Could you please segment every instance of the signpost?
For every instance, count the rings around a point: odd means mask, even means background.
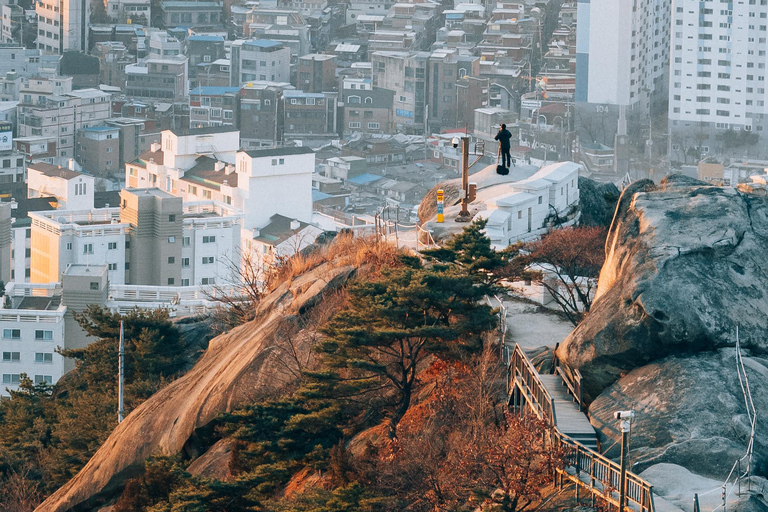
[[[444,223],[444,193],[443,189],[437,189],[437,223]]]
[[[13,149],[13,136],[12,138],[13,127],[12,123],[6,122],[0,122],[0,151],[8,151]]]

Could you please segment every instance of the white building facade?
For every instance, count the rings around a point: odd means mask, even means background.
[[[669,98],[669,117],[673,145],[684,144],[689,147],[697,146],[702,153],[713,151],[716,144],[715,133],[730,129],[763,132],[766,127],[767,102],[766,87],[766,66],[768,62],[768,0],[755,0],[731,2],[697,1],[677,1],[672,14],[673,30]]]

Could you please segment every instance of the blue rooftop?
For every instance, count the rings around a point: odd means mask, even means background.
[[[312,194],[312,198],[313,202],[318,201],[332,197],[334,197],[332,195],[325,193],[322,192],[315,188],[311,188]]]
[[[273,40],[263,39],[256,40],[250,40],[243,43],[245,45],[258,47],[263,48],[270,48],[278,46],[282,46],[282,43]]]
[[[106,131],[119,130],[119,128],[118,127],[108,126],[101,126],[97,127],[86,127],[81,129],[85,131],[101,132]]]
[[[223,95],[227,93],[233,93],[238,91],[241,89],[238,87],[212,86],[200,86],[190,91],[190,95],[203,95],[218,96]]]
[[[346,181],[354,184],[360,185],[364,185],[372,183],[381,179],[383,177],[368,173],[364,173],[359,175],[352,178],[347,179]]]
[[[189,41],[197,41],[218,42],[222,42],[224,41],[223,37],[219,36],[201,35],[188,36],[187,39]]]

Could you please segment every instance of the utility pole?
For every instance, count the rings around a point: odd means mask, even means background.
[[[469,184],[468,180],[469,168],[469,150],[470,140],[468,136],[461,137],[462,153],[462,187],[461,210],[454,221],[459,222],[469,222],[471,219],[468,209],[469,199]],[[458,139],[454,137],[454,143],[456,147]]]
[[[124,361],[125,357],[124,344],[124,323],[121,319],[120,323],[119,344],[119,354],[118,397],[118,423],[122,422],[124,418]]]
[[[618,411],[614,413],[614,418],[620,420],[620,428],[622,437],[621,444],[620,484],[619,497],[619,512],[624,512],[626,505],[626,479],[628,452],[628,445],[631,423],[635,413],[631,411]]]

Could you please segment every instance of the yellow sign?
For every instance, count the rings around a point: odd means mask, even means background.
[[[436,194],[437,196],[437,223],[444,223],[444,193],[443,189],[438,189]]]

